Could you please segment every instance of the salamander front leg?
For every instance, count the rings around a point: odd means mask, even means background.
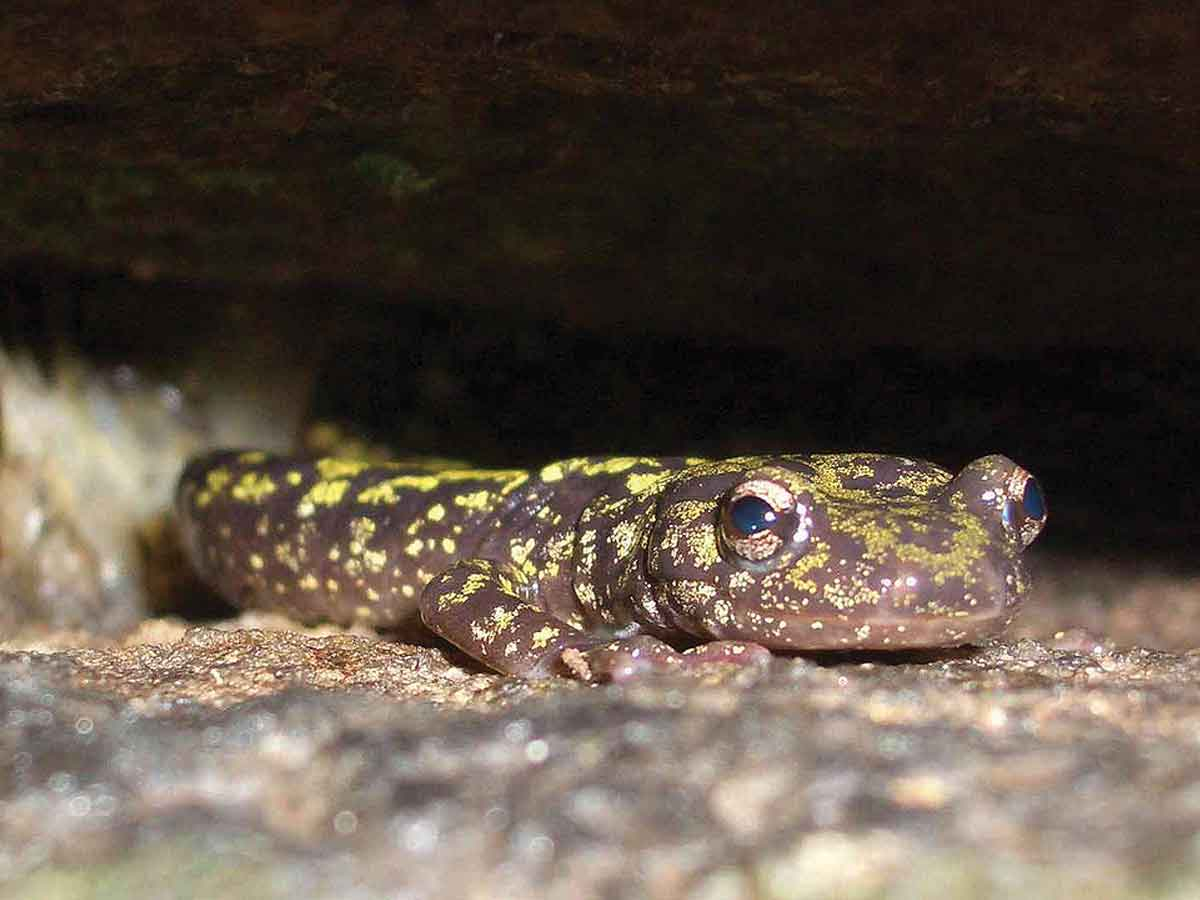
[[[681,653],[659,639],[644,634],[619,639],[587,632],[554,616],[522,597],[516,576],[507,567],[488,559],[470,559],[455,564],[428,584],[421,598],[422,621],[435,633],[494,670],[511,675],[537,678],[565,674],[586,681],[627,681],[652,672],[687,671],[717,663],[758,666],[771,658],[769,651],[756,644],[728,641],[711,642]]]
[[[560,662],[566,648],[593,647],[603,643],[605,639],[592,636],[571,624],[551,615],[521,596],[519,583],[510,568],[488,559],[468,559],[457,563],[430,582],[423,592],[420,605],[422,618],[427,627],[475,659],[502,673],[533,678],[571,674]]]

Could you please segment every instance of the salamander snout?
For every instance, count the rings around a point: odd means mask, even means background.
[[[853,500],[840,502],[831,499],[814,509],[815,532],[825,537],[831,552],[820,576],[808,575],[820,592],[808,600],[797,618],[817,621],[824,646],[870,648],[927,647],[974,643],[999,634],[1012,621],[1030,587],[1022,552],[1034,541],[1046,522],[1046,504],[1038,481],[1008,457],[993,455],[974,460],[923,501],[870,504]]]

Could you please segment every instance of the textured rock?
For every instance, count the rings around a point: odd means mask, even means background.
[[[94,294],[83,300],[119,333],[211,335],[216,321],[240,331],[248,308],[276,306],[276,322],[298,340],[356,326],[376,333],[415,296],[435,296],[458,311],[546,309],[553,318],[619,329],[631,322],[670,333],[739,334],[786,349],[823,337],[816,351],[894,343],[899,335],[957,353],[978,348],[1167,342],[1194,353],[1198,268],[1189,237],[1194,233],[1200,151],[1200,29],[1187,6],[1064,0],[1035,14],[1019,3],[955,9],[927,0],[867,7],[861,4],[442,2],[361,7],[248,1],[180,10],[156,0],[111,0],[102,10],[55,19],[40,0],[10,0],[0,30],[0,196],[0,274],[30,258],[90,271],[122,272],[152,295],[115,313]],[[731,310],[753,308],[771,326],[754,329]]]
[[[42,654],[8,652],[0,665],[3,754],[11,761],[0,798],[0,870],[11,896],[106,896],[96,880],[150,896],[283,896],[302,887],[309,897],[725,897],[916,896],[1001,897],[1017,883],[1036,895],[1126,897],[1153,885],[1182,898],[1200,887],[1194,836],[1200,828],[1200,771],[1194,763],[1200,725],[1200,654],[1054,651],[1033,641],[904,662],[777,660],[767,675],[716,673],[707,680],[656,679],[628,688],[585,688],[561,680],[538,685],[459,670],[436,651],[353,636],[193,629],[171,642]]]
[[[288,426],[298,414],[279,403],[269,404],[274,414],[268,419],[247,392],[239,392],[232,403],[191,404],[177,386],[143,378],[129,365],[106,371],[65,354],[45,373],[24,353],[9,353],[0,344],[0,640],[28,625],[118,635],[134,627],[152,610],[170,609],[186,595],[189,580],[167,510],[184,460],[217,442],[281,447],[289,446]]]

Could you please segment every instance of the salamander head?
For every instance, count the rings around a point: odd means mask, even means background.
[[[776,649],[834,649],[956,646],[996,634],[1010,623],[1029,587],[1020,555],[1041,530],[1047,514],[1039,485],[1029,473],[1002,455],[987,456],[971,463],[956,475],[928,463],[874,454],[742,458],[694,465],[664,492],[647,549],[646,568],[650,589],[646,614],[653,620],[700,637],[751,640]]]

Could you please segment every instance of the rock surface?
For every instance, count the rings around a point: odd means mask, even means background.
[[[626,688],[585,687],[566,681],[531,683],[458,668],[442,651],[352,634],[261,630],[231,623],[226,630],[163,622],[148,624],[121,644],[45,652],[10,650],[0,655],[0,717],[7,768],[0,797],[0,872],[7,896],[200,896],[457,897],[1005,897],[1018,887],[1027,897],[1188,897],[1200,887],[1200,769],[1195,765],[1200,724],[1200,654],[1104,648],[1079,653],[1024,639],[974,651],[878,658],[776,659],[767,674],[716,672],[704,679],[653,679]]]
[[[781,349],[824,336],[813,352],[915,341],[947,351],[1163,342],[1194,353],[1200,340],[1194,305],[1200,271],[1193,249],[1200,161],[1200,27],[1186,5],[1065,1],[1032,14],[1021,3],[955,8],[924,0],[874,7],[852,4],[537,2],[282,5],[274,0],[239,0],[183,10],[162,0],[118,0],[68,16],[39,0],[9,0],[0,27],[0,181],[0,277],[49,260],[52,268],[120,274],[149,291],[103,303],[112,282],[88,291],[77,319],[89,332],[173,341],[247,329],[246,311],[268,307],[297,344],[348,330],[385,330],[393,309],[429,295],[463,314],[523,308],[591,327],[752,336]],[[771,325],[757,328],[730,310],[750,309]]]

